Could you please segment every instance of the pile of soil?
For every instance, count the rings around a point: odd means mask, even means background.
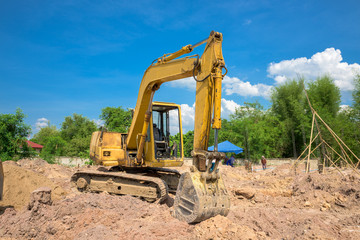
[[[179,221],[171,216],[172,208],[165,204],[161,205],[147,202],[131,196],[118,196],[106,194],[80,193],[70,187],[70,177],[77,169],[56,165],[50,165],[43,161],[26,159],[18,162],[5,162],[5,198],[0,206],[14,206],[15,208],[3,207],[0,213],[0,238],[31,239],[173,239],[299,239],[360,239],[360,176],[350,170],[321,174],[314,172],[307,174],[301,171],[292,171],[289,164],[266,170],[249,173],[242,167],[221,166],[220,169],[231,199],[230,213],[227,217],[217,216],[197,224],[191,225]],[[52,191],[52,200],[45,204],[35,204],[37,208],[26,208],[32,191],[40,187],[49,187]],[[182,167],[181,171],[188,170]]]
[[[96,194],[86,193],[72,196],[60,201],[55,201],[52,206],[44,205],[35,212],[31,210],[27,210],[19,214],[12,209],[7,209],[0,219],[0,225],[3,226],[0,231],[0,236],[4,236],[19,239],[97,239],[119,239],[125,236],[129,239],[153,239],[166,238],[175,239],[182,235],[187,238],[191,238],[191,233],[187,232],[188,224],[179,221],[171,216],[166,205],[151,204],[136,198],[128,196],[115,196],[104,194]],[[163,228],[165,223],[166,229]]]
[[[300,204],[305,202],[312,207],[321,209],[323,211],[328,209],[326,208],[333,208],[347,210],[347,209],[352,211],[359,208],[360,198],[360,176],[350,170],[340,172],[335,172],[328,174],[320,174],[317,172],[310,174],[306,174],[298,175],[295,179],[293,185],[294,200]]]
[[[5,177],[4,182],[4,196],[3,201],[0,202],[0,207],[13,207],[19,211],[23,209],[29,203],[30,197],[31,192],[35,190],[40,187],[48,187],[52,189],[52,199],[57,200],[61,199],[61,197],[66,195],[67,193],[62,187],[56,184],[51,180],[45,176],[34,171],[25,169],[19,165],[15,162],[11,161],[3,162],[4,173]]]

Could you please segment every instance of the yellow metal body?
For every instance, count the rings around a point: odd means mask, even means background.
[[[218,165],[225,155],[217,152],[217,148],[214,152],[207,152],[211,124],[217,138],[217,130],[221,128],[221,86],[223,77],[222,70],[225,66],[222,51],[222,34],[213,31],[207,39],[193,46],[188,45],[174,53],[166,55],[158,59],[146,70],[140,85],[137,101],[131,125],[127,134],[123,133],[95,132],[91,140],[90,157],[98,164],[107,166],[146,167],[172,167],[181,166],[183,162],[183,142],[181,129],[181,115],[180,106],[175,104],[159,102],[152,102],[155,93],[163,83],[193,76],[196,82],[195,119],[194,130],[194,148],[192,152],[194,166],[190,172],[182,175],[180,179],[174,205],[174,215],[179,219],[192,223],[201,221],[218,214],[226,216],[229,212],[230,202],[226,189],[218,169]],[[154,138],[152,111],[163,108],[168,109],[173,108],[179,110],[180,134],[181,138],[180,142],[180,157],[175,159],[163,157],[159,158],[155,149],[158,143]],[[205,49],[200,59],[196,56],[177,58],[184,54],[189,53],[197,46],[206,42]]]
[[[109,166],[113,166],[136,167],[137,165],[133,156],[137,152],[135,151],[128,150],[126,143],[127,134],[124,133],[95,131],[92,135],[90,146],[90,158],[98,165]],[[181,114],[181,110],[179,104],[160,102],[153,102],[152,107],[157,108],[178,109],[180,127],[179,125],[180,140],[179,144],[180,150],[180,156],[176,158],[166,158],[156,159],[155,154],[154,128],[148,127],[145,132],[149,132],[148,141],[145,142],[143,150],[143,155],[145,160],[141,166],[144,167],[175,167],[182,166],[183,162],[183,143]],[[153,119],[149,118],[149,126],[153,126]]]
[[[192,51],[191,45],[186,46],[174,53],[160,58],[146,70],[140,85],[137,102],[135,109],[133,119],[128,134],[121,134],[111,133],[114,139],[109,141],[109,145],[105,145],[100,139],[96,140],[99,136],[95,133],[90,152],[95,159],[96,163],[111,166],[115,165],[126,166],[154,166],[159,167],[182,166],[182,160],[178,161],[164,160],[159,161],[155,159],[153,140],[149,142],[145,141],[149,127],[152,123],[151,115],[152,107],[152,101],[155,91],[158,90],[163,83],[193,76],[197,78],[196,89],[195,115],[194,136],[194,152],[207,151],[211,122],[214,129],[221,129],[221,95],[222,69],[225,65],[222,53],[222,33],[212,32],[210,36],[207,40],[205,49],[200,59],[194,56],[177,59],[175,58]],[[110,146],[113,150],[118,149],[118,155],[106,156],[101,155],[101,151]],[[152,128],[150,127],[150,133],[153,137]],[[173,104],[167,103],[160,103],[164,105],[168,104],[174,106]],[[108,137],[108,132],[103,135]],[[136,157],[133,156],[136,151]],[[124,141],[120,141],[122,137]]]
[[[112,166],[122,166],[126,165],[127,159],[126,151],[124,148],[122,137],[123,139],[124,134],[113,132],[107,132],[95,131],[92,135],[90,146],[90,157],[97,165]]]

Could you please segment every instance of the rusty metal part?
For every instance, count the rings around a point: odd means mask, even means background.
[[[76,184],[77,188],[82,190],[86,189],[87,185],[88,185],[87,180],[83,177],[81,177],[77,179]]]
[[[168,187],[168,191],[172,193],[176,193],[179,182],[181,175],[177,170],[168,169],[162,168],[149,168],[150,172],[153,171],[153,173],[164,181],[165,181]]]
[[[174,216],[181,221],[185,221],[188,223],[197,223],[220,214],[220,215],[227,216],[230,208],[230,200],[228,194],[221,177],[220,174],[215,174],[216,177],[207,179],[202,177],[202,173],[197,171],[198,172],[190,172],[185,173],[181,176],[175,200],[174,205]]]
[[[177,188],[181,175],[178,170],[165,168],[149,167],[135,168],[114,166],[109,169],[109,171],[112,171],[119,172],[123,171],[130,174],[140,174],[144,176],[156,177],[161,179],[166,182],[166,183],[168,187],[168,191],[172,193],[176,193]]]
[[[211,164],[206,164],[214,160],[216,160],[215,167],[212,171],[216,171],[221,160],[224,160],[226,157],[225,153],[219,152],[211,152],[202,150],[198,150],[198,151],[193,150],[191,153],[191,155],[192,155],[195,167],[201,172],[209,171]]]
[[[112,194],[126,195],[130,195],[144,198],[148,201],[152,202],[158,200],[161,202],[167,199],[168,193],[167,185],[162,179],[155,177],[144,176],[132,174],[121,172],[111,172],[89,171],[80,171],[71,176],[71,182],[77,187],[79,191],[90,192],[103,192],[105,191]]]
[[[181,175],[174,203],[174,216],[180,220],[190,223],[197,223],[219,214],[225,216],[229,213],[230,205],[230,200],[226,189],[218,168],[220,161],[225,158],[225,154],[219,152],[197,151],[193,151],[192,154],[194,158],[195,166],[188,172]],[[198,170],[197,166],[201,166]],[[216,163],[213,165],[213,160]]]

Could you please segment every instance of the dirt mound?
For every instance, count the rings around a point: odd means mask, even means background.
[[[16,162],[17,164],[18,165],[26,168],[35,169],[39,167],[47,166],[49,165],[45,160],[38,158],[32,159],[24,158],[26,159],[22,159]]]
[[[337,172],[325,174],[320,174],[315,172],[310,174],[303,174],[296,177],[293,186],[294,198],[300,202],[307,202],[308,207],[316,207],[323,208],[326,204],[326,208],[339,208],[348,209],[359,206],[360,200],[360,180],[359,175],[341,173]]]
[[[284,176],[287,175],[285,176],[291,175],[294,170],[292,168],[292,164],[288,163],[286,163],[279,166],[276,166],[274,170],[270,172],[266,173],[266,175],[273,176],[280,175]]]
[[[17,210],[21,209],[29,203],[30,197],[31,192],[40,187],[48,187],[52,189],[52,198],[57,201],[60,197],[66,194],[65,190],[46,177],[33,171],[25,169],[19,166],[15,162],[9,161],[3,163],[5,179],[4,180],[4,199],[0,202],[0,206],[5,207],[13,207]]]
[[[220,216],[219,215],[214,217],[200,223],[195,227],[195,233],[197,239],[256,239],[261,238],[266,236],[264,232],[259,232],[257,233],[252,229],[246,226],[237,225],[226,217]]]
[[[218,216],[194,225],[190,225],[179,221],[171,216],[172,209],[165,205],[152,204],[130,196],[117,196],[106,194],[80,193],[69,187],[69,178],[76,169],[57,165],[51,165],[39,159],[34,161],[26,159],[17,163],[5,162],[5,203],[0,204],[24,206],[28,204],[30,193],[41,186],[51,187],[55,199],[38,201],[28,208],[3,208],[0,212],[0,237],[16,239],[154,239],[360,239],[360,176],[348,170],[342,170],[343,173],[327,171],[326,175],[315,172],[308,174],[301,171],[295,172],[290,169],[290,165],[284,165],[277,168],[249,173],[242,167],[219,166],[231,199],[230,214],[226,217]],[[58,188],[70,193],[56,200],[60,196]],[[49,191],[42,187],[41,194]],[[189,171],[184,166],[180,171]],[[95,169],[98,167],[92,166],[88,169]],[[21,204],[16,202],[22,198]]]
[[[168,208],[164,205],[151,204],[129,196],[115,196],[103,194],[92,194],[89,193],[76,195],[60,201],[55,202],[52,206],[44,205],[35,214],[28,210],[21,213],[16,213],[8,208],[0,219],[0,225],[4,226],[0,231],[0,236],[4,236],[19,239],[27,239],[31,238],[40,239],[102,239],[107,236],[110,239],[119,239],[125,236],[129,239],[190,239],[192,234],[188,230],[193,228],[193,227],[172,217]],[[8,224],[16,222],[18,224]]]
[[[71,168],[66,166],[54,164],[49,164],[45,161],[41,159],[23,159],[17,162],[16,162],[18,166],[34,171],[43,175],[53,180],[58,180],[62,181],[69,178],[76,170],[76,168]]]

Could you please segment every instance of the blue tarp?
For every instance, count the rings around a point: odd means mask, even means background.
[[[243,151],[243,149],[235,145],[228,141],[224,141],[224,142],[218,144],[218,150],[219,152],[223,152],[227,153],[228,152],[232,152],[236,154],[242,153]],[[209,151],[213,151],[214,150],[214,146],[212,146],[208,148]]]

